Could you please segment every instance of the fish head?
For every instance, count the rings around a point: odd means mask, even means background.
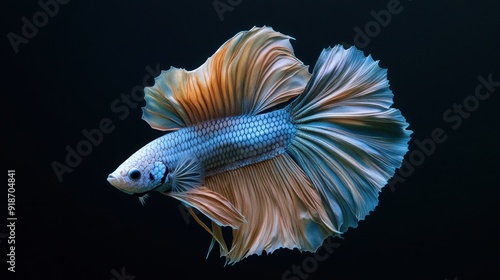
[[[156,153],[146,146],[135,153],[119,166],[115,171],[108,175],[107,179],[109,183],[123,192],[141,197],[146,194],[155,190],[159,190],[166,187],[166,182],[168,182],[169,172],[167,165],[163,162],[156,159]]]

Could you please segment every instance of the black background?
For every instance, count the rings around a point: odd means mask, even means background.
[[[211,237],[192,220],[187,225],[176,200],[154,194],[143,208],[135,197],[125,195],[108,184],[105,177],[132,153],[163,133],[151,129],[141,118],[141,103],[122,119],[110,108],[113,102],[142,84],[146,66],[168,69],[171,65],[191,70],[199,66],[223,43],[237,32],[264,25],[296,38],[292,43],[297,57],[312,68],[322,49],[340,43],[355,44],[355,27],[362,29],[375,18],[369,12],[387,9],[387,1],[242,1],[220,19],[211,1],[69,1],[15,54],[7,36],[10,31],[21,36],[22,16],[30,19],[41,7],[33,1],[5,1],[1,9],[2,41],[2,167],[16,170],[16,273],[7,273],[8,242],[3,238],[0,247],[0,279],[117,279],[112,272],[125,272],[137,279],[281,279],[283,273],[313,254],[281,249],[270,255],[250,257],[233,266],[225,266],[216,249],[204,259]],[[308,275],[308,279],[487,279],[500,279],[498,170],[500,133],[498,112],[500,87],[454,130],[442,117],[445,112],[474,94],[480,75],[500,82],[500,6],[498,1],[407,1],[401,1],[402,10],[361,49],[387,68],[395,103],[409,122],[413,139],[427,139],[435,128],[442,128],[448,137],[404,182],[396,184],[394,193],[387,186],[381,194],[379,206],[368,218],[335,242],[341,246]],[[81,131],[95,129],[103,118],[110,118],[115,130],[105,135],[101,143],[59,182],[51,166],[54,161],[65,163],[66,145],[74,148],[84,137]],[[1,196],[2,213],[7,213],[7,183]],[[0,233],[7,232],[5,219],[0,228]],[[418,149],[411,141],[410,151]]]

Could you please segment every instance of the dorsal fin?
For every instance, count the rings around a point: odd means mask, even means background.
[[[160,130],[174,130],[199,123],[207,120],[239,115],[253,115],[286,101],[302,92],[310,77],[307,67],[294,56],[293,49],[289,41],[290,37],[275,31],[271,28],[266,26],[259,28],[255,27],[248,31],[240,32],[221,46],[203,65],[192,71],[172,67],[167,71],[162,71],[160,75],[156,77],[154,86],[144,88],[146,105],[143,109],[143,119],[149,123],[151,127]]]

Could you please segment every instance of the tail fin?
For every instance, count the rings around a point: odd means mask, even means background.
[[[341,45],[322,51],[316,64],[311,78],[303,93],[296,98],[290,105],[291,114],[297,128],[297,133],[287,151],[302,169],[321,196],[332,223],[337,231],[344,232],[350,227],[356,227],[359,221],[378,205],[378,194],[400,165],[407,150],[411,131],[406,129],[408,125],[398,109],[391,108],[393,95],[386,77],[386,70],[379,67],[377,62],[369,56],[365,57],[362,52],[353,47],[346,50]]]

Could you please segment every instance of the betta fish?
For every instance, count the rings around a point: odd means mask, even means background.
[[[379,193],[400,166],[407,151],[411,132],[405,119],[399,110],[394,108],[386,70],[379,67],[377,62],[353,46],[347,49],[340,45],[323,49],[312,72],[295,55],[289,37],[265,26],[238,33],[224,44],[203,65],[192,71],[172,67],[155,78],[154,85],[144,89],[146,105],[142,108],[143,118],[152,128],[167,132],[134,153],[107,177],[110,184],[124,192],[144,198],[152,192],[159,192],[182,202],[194,214],[193,208],[208,218],[208,225],[195,215],[196,220],[212,237],[209,252],[217,243],[227,263],[233,264],[253,254],[270,253],[280,248],[295,249],[312,252],[316,251],[328,236],[339,236],[350,228],[354,228],[377,206]],[[232,238],[223,235],[222,227],[231,227]]]

